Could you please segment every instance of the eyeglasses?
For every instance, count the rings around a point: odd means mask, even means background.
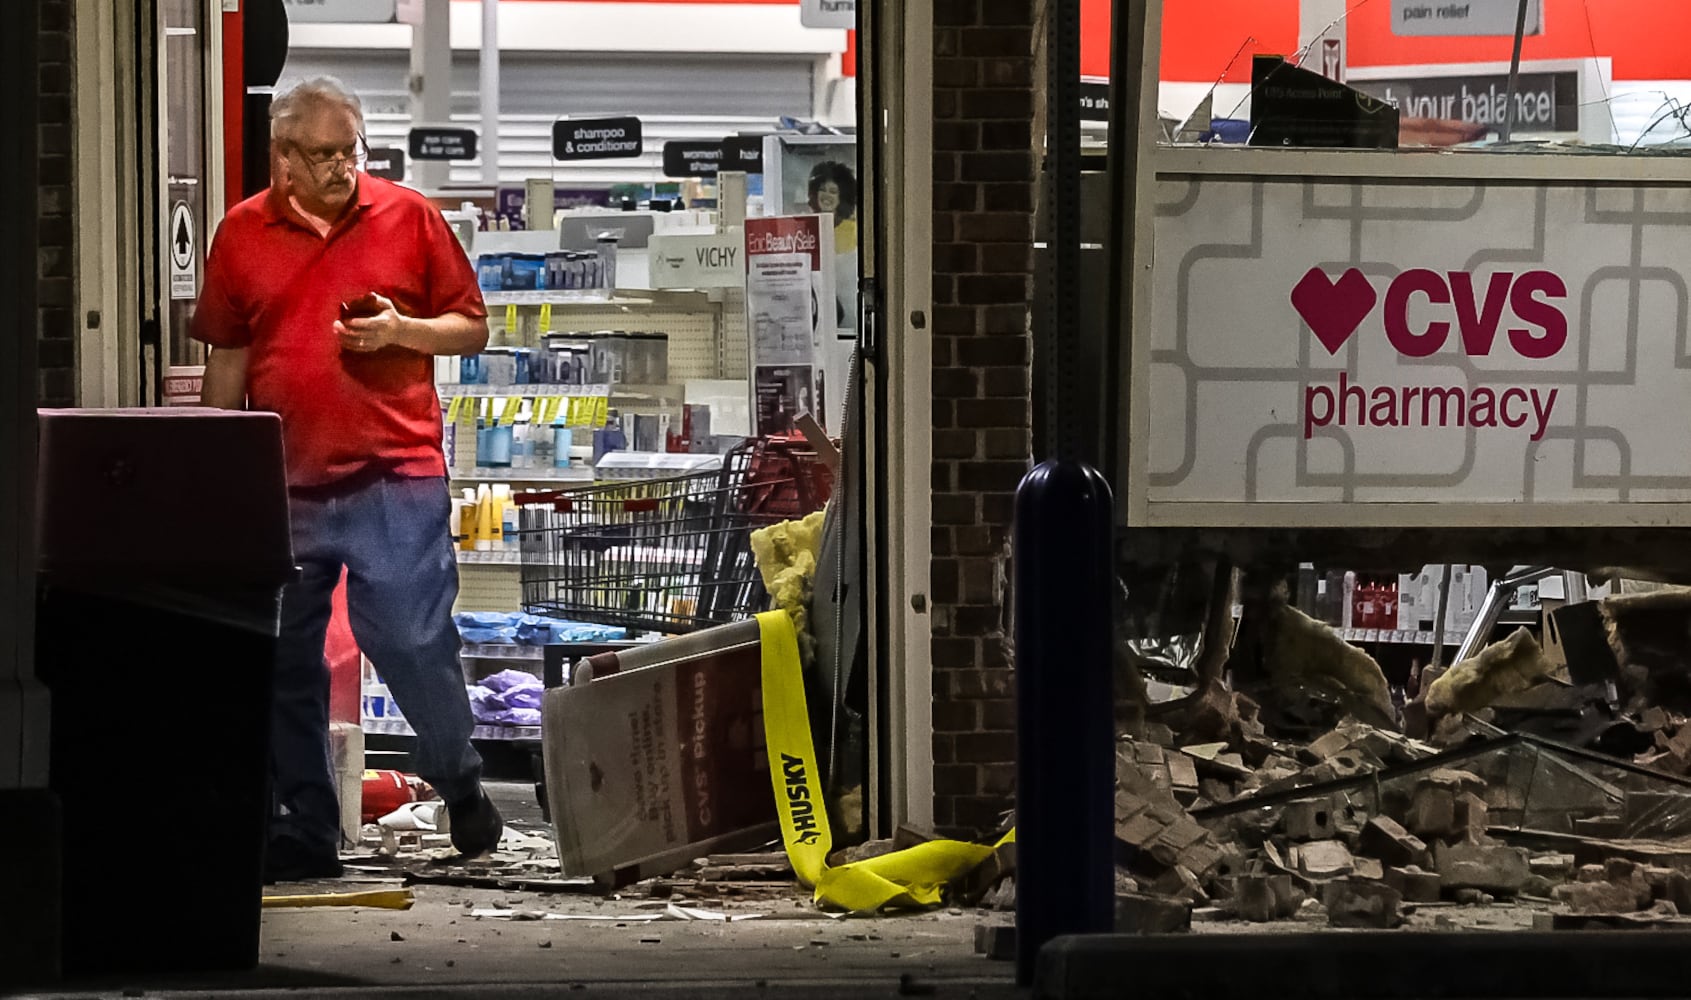
[[[369,149],[364,137],[359,135],[354,146],[337,151],[321,150],[307,150],[294,143],[293,150],[312,168],[320,171],[327,167],[337,171],[350,165],[357,169],[363,169],[368,161]]]

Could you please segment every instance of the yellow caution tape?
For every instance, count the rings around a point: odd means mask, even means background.
[[[500,425],[509,425],[514,423],[520,410],[523,400],[518,396],[511,396],[506,401],[505,406],[499,421]]]
[[[545,416],[542,422],[546,425],[551,425],[555,420],[564,401],[562,397],[550,397],[547,401]]]
[[[412,890],[406,889],[366,891],[345,893],[329,893],[294,895],[268,895],[263,897],[262,908],[293,908],[339,906],[359,906],[401,910],[409,910],[415,902]]]
[[[826,863],[832,844],[809,721],[795,629],[786,611],[758,614],[761,644],[765,737],[779,824],[788,857],[801,883],[813,888],[817,906],[869,914],[883,909],[932,907],[941,903],[945,886],[988,860],[1000,845],[1015,842],[1013,829],[994,846],[940,839],[871,859],[833,867]]]

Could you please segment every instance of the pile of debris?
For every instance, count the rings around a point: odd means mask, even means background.
[[[1539,908],[1552,926],[1586,926],[1595,914],[1660,925],[1691,915],[1691,849],[1640,838],[1691,834],[1691,783],[1620,789],[1601,764],[1564,761],[1532,738],[1508,735],[1442,753],[1424,743],[1349,720],[1305,746],[1293,746],[1252,734],[1228,743],[1181,746],[1124,738],[1118,746],[1116,815],[1121,889],[1118,898],[1118,929],[1151,933],[1184,929],[1193,920],[1319,920],[1336,927],[1396,928],[1420,907],[1509,903]],[[1563,790],[1555,801],[1533,802],[1523,784],[1524,768],[1545,768],[1556,777],[1541,779],[1540,795]],[[1545,830],[1543,816],[1560,814],[1573,829]]]

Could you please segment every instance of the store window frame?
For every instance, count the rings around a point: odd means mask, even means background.
[[[1122,291],[1112,306],[1110,327],[1122,360],[1110,368],[1119,412],[1109,421],[1116,438],[1109,450],[1118,499],[1118,521],[1127,527],[1208,528],[1348,528],[1465,527],[1492,528],[1608,525],[1616,527],[1691,526],[1691,502],[1544,502],[1521,504],[1484,502],[1368,503],[1340,502],[1305,503],[1154,501],[1149,498],[1147,448],[1135,444],[1149,441],[1150,335],[1129,336],[1130,331],[1152,331],[1156,314],[1154,275],[1157,186],[1168,177],[1204,182],[1241,178],[1265,182],[1309,181],[1362,184],[1617,185],[1662,189],[1691,186],[1691,157],[1584,155],[1550,152],[1526,155],[1416,153],[1399,150],[1178,146],[1163,143],[1158,104],[1164,0],[1132,0],[1117,5],[1112,66],[1124,85],[1113,86],[1111,137],[1134,136],[1112,160],[1113,243],[1117,249],[1112,270]]]

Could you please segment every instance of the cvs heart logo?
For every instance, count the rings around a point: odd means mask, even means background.
[[[1359,269],[1351,268],[1344,272],[1337,281],[1333,281],[1319,268],[1311,268],[1291,291],[1291,303],[1317,338],[1330,354],[1337,354],[1377,303],[1376,291]]]

